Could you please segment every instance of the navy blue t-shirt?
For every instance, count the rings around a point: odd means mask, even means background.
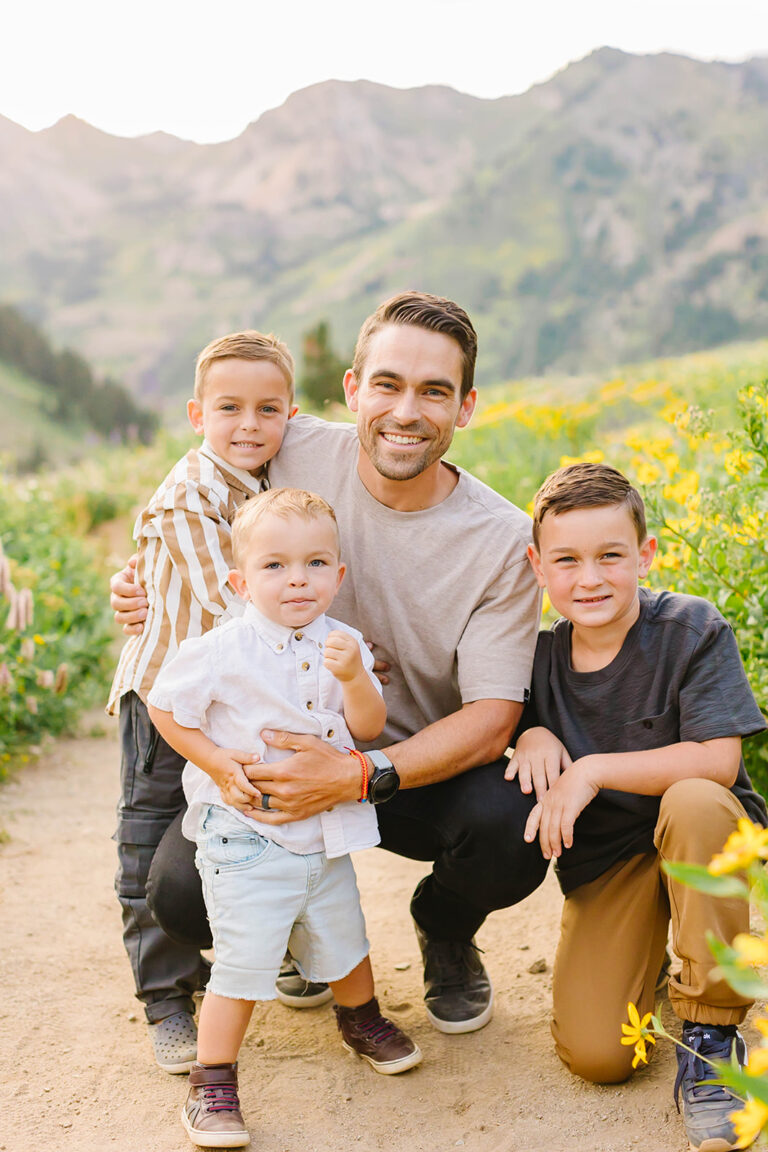
[[[563,742],[573,760],[589,754],[649,750],[684,741],[701,741],[734,736],[749,736],[767,727],[749,687],[733,632],[718,610],[707,601],[693,596],[640,589],[640,615],[626,636],[619,653],[605,668],[580,673],[572,669],[570,655],[571,623],[563,618],[539,634],[533,669],[532,690],[519,730],[539,725],[548,728]],[[565,894],[601,875],[617,862],[653,849],[653,835],[659,812],[660,797],[602,789],[575,821],[573,848],[564,850],[557,863],[558,878]],[[753,789],[742,760],[733,790],[752,820],[768,827],[766,803]]]

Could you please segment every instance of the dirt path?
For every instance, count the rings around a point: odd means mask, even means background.
[[[357,1148],[395,1152],[563,1152],[567,1150],[681,1152],[686,1146],[671,1097],[674,1056],[668,1048],[631,1084],[617,1088],[582,1085],[565,1071],[553,1053],[548,1027],[551,968],[561,899],[553,877],[522,907],[493,915],[479,937],[496,990],[496,1016],[487,1028],[469,1036],[446,1037],[431,1029],[422,1010],[418,950],[408,917],[408,898],[424,867],[375,850],[358,855],[357,862],[380,997],[419,1042],[426,1059],[421,1067],[400,1077],[382,1078],[342,1051],[329,1007],[297,1013],[276,1003],[257,1008],[241,1058],[242,1097],[256,1152],[345,1152]],[[120,937],[120,919],[112,888],[115,857],[112,841],[119,751],[111,725],[109,737],[58,742],[45,758],[0,790],[0,814],[9,839],[0,849],[0,983],[2,987],[0,1046],[4,1101],[0,1107],[0,1151],[11,1152],[99,1152],[112,1147],[125,1152],[190,1152],[177,1116],[186,1092],[186,1078],[167,1076],[153,1065],[141,1008],[135,1000]],[[546,972],[531,975],[527,970],[538,960],[546,961]]]

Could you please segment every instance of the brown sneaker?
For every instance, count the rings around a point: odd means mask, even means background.
[[[344,1047],[366,1060],[377,1072],[387,1075],[395,1074],[410,1069],[421,1062],[422,1054],[417,1045],[391,1021],[381,1015],[378,1002],[375,997],[364,1005],[354,1008],[334,1006],[338,1026]]]
[[[181,1114],[182,1122],[191,1140],[198,1146],[209,1148],[238,1148],[247,1145],[251,1140],[241,1115],[237,1089],[237,1064],[205,1065],[195,1062],[189,1074],[189,1093]]]

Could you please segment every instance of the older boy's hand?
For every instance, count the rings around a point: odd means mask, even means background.
[[[110,578],[110,604],[114,612],[115,619],[126,635],[140,634],[143,630],[144,621],[147,615],[148,602],[141,586],[135,583],[135,570],[138,557],[134,554],[123,569]]]
[[[599,786],[592,778],[586,762],[589,758],[585,757],[572,763],[560,776],[531,811],[524,832],[524,840],[531,843],[538,833],[542,852],[545,859],[558,858],[564,848],[572,848],[574,824],[578,816],[599,791]]]
[[[564,745],[554,734],[544,727],[535,727],[525,731],[519,737],[505,773],[505,779],[512,780],[517,776],[522,792],[529,794],[534,788],[537,800],[541,800],[545,794],[554,784],[562,772],[573,763]]]
[[[350,634],[341,630],[334,630],[329,632],[325,642],[324,665],[336,679],[342,682],[349,682],[364,671],[359,645],[356,639]]]
[[[263,730],[261,735],[267,745],[292,751],[294,755],[276,762],[264,763],[247,769],[248,779],[258,790],[260,797],[268,796],[269,810],[262,809],[260,800],[253,810],[246,813],[266,823],[283,824],[306,818],[332,808],[336,803],[359,799],[361,772],[357,759],[336,749],[318,737],[277,731]]]

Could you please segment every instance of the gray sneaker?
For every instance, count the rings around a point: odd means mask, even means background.
[[[685,1021],[682,1032],[682,1040],[693,1052],[677,1048],[678,1070],[674,1089],[675,1101],[679,1112],[681,1095],[683,1117],[691,1152],[729,1152],[737,1147],[738,1141],[729,1114],[743,1107],[743,1101],[724,1086],[711,1083],[717,1076],[716,1070],[699,1058],[699,1054],[713,1060],[728,1062],[735,1056],[740,1066],[744,1067],[747,1057],[746,1045],[738,1030],[703,1024],[695,1024]]]
[[[291,956],[287,953],[275,986],[276,994],[279,1001],[290,1007],[297,1008],[309,1008],[319,1006],[331,1000],[333,994],[328,984],[308,981],[299,972]]]
[[[150,1026],[150,1033],[156,1062],[160,1068],[171,1074],[189,1073],[197,1057],[197,1029],[192,1014],[182,1011],[169,1016]]]
[[[491,1019],[493,1012],[493,992],[490,980],[482,962],[474,940],[467,942],[446,941],[431,937],[414,922],[424,965],[424,998],[427,1014],[434,1027],[443,1033],[454,1034],[475,1031],[485,1026]]]

